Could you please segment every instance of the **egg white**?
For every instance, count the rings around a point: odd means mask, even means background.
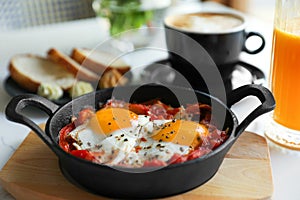
[[[92,128],[86,123],[77,127],[72,132],[68,133],[79,142],[75,146],[79,149],[85,149],[91,151],[95,155],[97,162],[109,165],[119,165],[117,164],[129,165],[133,167],[141,167],[146,160],[151,160],[156,159],[167,162],[174,154],[185,155],[192,149],[190,147],[169,142],[157,141],[152,139],[151,136],[154,130],[162,126],[166,123],[172,120],[158,120],[150,121],[150,116],[139,115],[137,120],[131,120],[131,127],[115,131],[107,135],[94,132]],[[136,151],[136,147],[138,147],[139,151]]]

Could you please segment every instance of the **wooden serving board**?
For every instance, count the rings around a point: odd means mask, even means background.
[[[193,190],[183,194],[167,198],[169,200],[188,200],[199,199],[220,200],[263,199],[267,199],[271,198],[273,191],[272,175],[271,170],[269,152],[266,140],[262,137],[252,133],[244,132],[228,153],[216,175],[209,181],[205,184]],[[107,198],[91,194],[73,185],[66,180],[60,171],[57,157],[34,133],[30,133],[5,166],[0,173],[0,183],[9,193],[17,199],[26,200],[62,200],[64,199],[77,200],[89,199],[94,200],[108,199]]]

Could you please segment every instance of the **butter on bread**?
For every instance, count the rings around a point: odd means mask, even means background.
[[[121,74],[125,74],[126,72],[130,70],[130,66],[123,60],[120,58],[118,58],[112,54],[103,51],[93,50],[88,49],[84,48],[74,48],[71,55],[72,59],[79,63],[88,69],[98,74],[102,73],[109,70],[114,69],[118,70]]]
[[[31,54],[19,54],[11,58],[9,65],[9,69],[11,77],[21,87],[31,92],[37,92],[38,88],[41,84],[45,82],[50,83],[55,83],[59,85],[63,90],[67,90],[71,88],[75,80],[74,75],[67,70],[63,68],[60,64],[54,62],[46,58]]]
[[[69,71],[71,73],[77,78],[84,81],[90,82],[94,82],[99,81],[99,77],[98,74],[94,73],[95,72],[89,70],[82,66],[70,57],[69,56],[54,48],[51,48],[48,52],[48,58],[57,63],[61,65],[64,69]]]

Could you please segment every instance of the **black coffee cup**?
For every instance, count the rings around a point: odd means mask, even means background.
[[[166,31],[166,39],[167,47],[170,52],[180,52],[187,53],[190,51],[194,51],[189,44],[182,44],[186,42],[182,36],[182,38],[175,32],[180,32],[196,41],[198,43],[206,50],[217,66],[227,65],[238,62],[240,54],[243,51],[249,54],[255,54],[260,52],[265,47],[265,41],[263,36],[256,32],[245,32],[246,22],[243,16],[233,13],[209,12],[199,12],[197,13],[192,13],[179,15],[167,16],[164,21],[164,27],[170,31]],[[261,45],[255,49],[248,49],[245,42],[251,37],[259,37],[261,40]],[[171,54],[171,60],[173,55]]]
[[[194,13],[179,15],[167,16],[164,21],[165,32],[167,48],[169,52],[169,59],[174,69],[182,75],[177,82],[181,84],[184,80],[188,80],[191,85],[194,89],[201,90],[207,92],[212,84],[222,84],[221,81],[225,82],[228,78],[228,73],[226,73],[230,67],[231,70],[235,64],[239,62],[239,57],[242,51],[251,54],[255,54],[261,51],[265,45],[265,40],[261,34],[254,32],[246,32],[246,22],[243,16],[234,13],[208,12],[197,12],[199,13]],[[251,50],[246,47],[246,41],[253,36],[261,38],[261,44],[257,49]],[[196,21],[191,26],[191,19]],[[191,28],[194,24],[196,26]]]

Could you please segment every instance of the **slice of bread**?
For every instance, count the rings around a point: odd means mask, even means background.
[[[76,61],[85,67],[98,74],[102,73],[107,70],[115,69],[119,71],[121,74],[125,74],[126,72],[130,70],[130,66],[125,62],[121,59],[107,52],[99,51],[95,50],[93,51],[89,49],[81,48],[74,48],[72,52],[71,57]]]
[[[84,81],[91,82],[99,81],[99,76],[95,73],[84,67],[83,67],[78,63],[67,55],[54,48],[53,48],[48,51],[48,58],[50,58],[50,59],[64,67],[64,68],[70,72],[77,78]]]
[[[75,80],[75,78],[73,74],[66,70],[60,65],[46,58],[41,57],[36,55],[28,54],[15,55],[15,56],[11,58],[9,65],[9,69],[12,79],[20,85],[20,87],[32,92],[37,92],[38,88],[41,83],[55,83],[62,87],[63,90],[67,90],[72,87]]]

